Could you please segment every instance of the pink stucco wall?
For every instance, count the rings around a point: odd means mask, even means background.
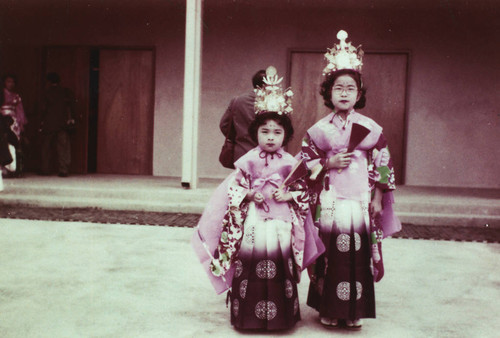
[[[217,158],[223,138],[218,129],[219,119],[232,97],[250,89],[250,78],[257,69],[273,64],[285,76],[288,48],[326,48],[334,44],[336,32],[341,28],[347,30],[355,44],[361,43],[366,50],[407,50],[411,51],[407,121],[406,184],[421,185],[500,188],[500,146],[499,127],[500,113],[494,101],[500,91],[499,41],[500,29],[497,18],[500,4],[492,1],[479,1],[472,5],[462,2],[452,8],[450,4],[416,8],[401,5],[378,8],[363,6],[353,9],[336,7],[318,1],[314,7],[290,6],[251,6],[248,1],[224,2],[205,1],[199,155],[199,173],[201,177],[222,177],[229,173],[218,164]],[[183,79],[184,45],[184,5],[182,1],[162,2],[150,0],[136,6],[130,0],[119,6],[116,1],[90,2],[91,6],[74,7],[65,1],[52,0],[45,5],[30,1],[0,6],[1,71],[22,67],[19,80],[27,88],[25,101],[33,98],[33,90],[26,84],[38,70],[40,49],[43,45],[66,45],[156,46],[156,74],[154,148],[153,175],[180,176]]]

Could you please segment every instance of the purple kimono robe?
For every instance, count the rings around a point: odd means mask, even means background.
[[[215,290],[219,294],[230,289],[235,268],[233,263],[238,249],[238,240],[241,240],[242,234],[233,232],[235,228],[244,232],[244,229],[239,229],[245,218],[245,203],[242,198],[245,194],[245,189],[254,189],[263,193],[269,195],[269,189],[276,189],[287,176],[297,161],[292,156],[281,149],[273,155],[267,154],[261,158],[262,149],[258,147],[251,150],[235,163],[236,170],[223,181],[215,191],[203,213],[191,242],[194,249]],[[325,250],[315,227],[309,210],[293,210],[291,216],[289,203],[276,203],[271,199],[267,199],[268,206],[272,211],[272,218],[295,222],[295,226],[292,230],[292,239],[296,265],[300,271],[313,262]],[[222,232],[227,230],[228,225],[232,227],[231,239],[228,245],[221,249],[220,245]],[[214,262],[221,261],[221,254],[226,255],[228,264],[217,265],[217,269],[214,268]],[[268,160],[267,156],[276,156],[274,160]],[[266,213],[260,209],[258,213]]]
[[[318,165],[322,167],[320,175],[315,181],[309,181],[311,200],[311,209],[315,216],[314,221],[318,222],[321,215],[320,196],[323,190],[333,188],[337,198],[362,201],[369,203],[372,194],[376,186],[383,191],[383,210],[377,222],[371,222],[374,227],[371,235],[377,238],[379,253],[381,257],[381,240],[401,230],[401,224],[394,212],[392,206],[394,200],[392,192],[395,188],[394,180],[394,170],[387,146],[387,142],[382,133],[382,127],[371,119],[354,111],[348,114],[345,124],[332,113],[322,119],[309,129],[303,143],[301,157],[307,161],[307,165],[312,168]],[[325,165],[328,158],[347,149],[353,122],[359,124],[369,129],[371,131],[355,149],[349,167],[343,170],[333,169],[326,169]],[[375,281],[379,281],[383,276],[383,261],[381,259],[373,264]]]

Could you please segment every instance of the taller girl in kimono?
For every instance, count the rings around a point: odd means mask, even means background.
[[[192,243],[209,274],[217,293],[230,288],[231,324],[238,329],[262,329],[271,330],[292,328],[300,318],[297,285],[302,268],[317,258],[323,248],[320,240],[314,229],[309,209],[309,199],[305,182],[302,178],[308,171],[296,177],[289,176],[296,167],[297,160],[282,148],[294,134],[289,115],[292,111],[290,90],[283,92],[279,85],[282,79],[278,79],[274,66],[266,70],[265,87],[256,90],[256,116],[248,131],[258,145],[235,162],[236,169],[217,190],[203,213]]]
[[[365,106],[365,93],[360,72],[362,65],[362,51],[345,42],[348,34],[341,30],[337,36],[341,44],[336,45],[325,54],[328,64],[323,73],[325,78],[320,91],[326,106],[334,111],[319,121],[309,129],[303,143],[301,155],[313,172],[310,183],[311,193],[311,203],[326,251],[316,262],[312,271],[307,304],[319,311],[321,324],[334,327],[341,323],[350,328],[361,328],[361,318],[375,318],[374,281],[382,279],[383,271],[380,240],[400,229],[400,223],[391,211],[392,197],[391,191],[395,189],[393,166],[381,126],[371,119],[355,111]]]

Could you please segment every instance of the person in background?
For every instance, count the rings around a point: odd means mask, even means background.
[[[16,76],[12,74],[6,74],[2,79],[3,88],[0,94],[1,114],[4,117],[9,117],[2,123],[7,124],[15,137],[9,137],[9,151],[11,152],[12,162],[2,168],[3,173],[7,178],[12,177],[18,177],[22,175],[22,169],[23,165],[22,156],[22,135],[27,122],[21,98],[15,89],[17,81]]]
[[[71,149],[69,132],[74,124],[75,99],[72,91],[68,88],[62,87],[60,77],[57,73],[52,72],[47,75],[47,87],[42,100],[41,109],[41,125],[40,130],[42,134],[41,157],[41,175],[50,175],[52,167],[53,143],[56,142],[56,147],[58,176],[63,177],[67,177],[69,173],[69,166],[71,162]]]
[[[230,132],[232,120],[233,122],[235,133],[235,137],[234,162],[236,162],[239,158],[245,154],[251,149],[255,148],[257,144],[251,137],[248,132],[248,128],[255,117],[255,111],[254,106],[256,95],[255,90],[263,85],[263,79],[266,74],[266,70],[260,70],[252,77],[252,82],[254,90],[236,97],[232,99],[226,111],[220,121],[220,130],[226,138]]]

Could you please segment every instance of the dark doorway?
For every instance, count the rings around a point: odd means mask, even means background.
[[[43,57],[43,80],[42,82],[45,86],[45,75],[49,72],[57,72],[61,78],[61,85],[72,90],[75,95],[76,103],[75,110],[76,131],[70,135],[71,143],[71,158],[70,173],[83,174],[87,172],[87,152],[88,122],[89,84],[88,80],[89,74],[89,48],[85,47],[61,46],[45,47]],[[52,162],[57,163],[53,160]]]
[[[71,89],[75,94],[77,102],[76,107],[76,131],[71,137],[72,159],[70,173],[86,174],[90,173],[131,174],[152,175],[152,160],[153,128],[155,53],[154,48],[115,48],[93,47],[55,46],[44,48],[42,75],[54,70],[61,75],[63,85]]]

